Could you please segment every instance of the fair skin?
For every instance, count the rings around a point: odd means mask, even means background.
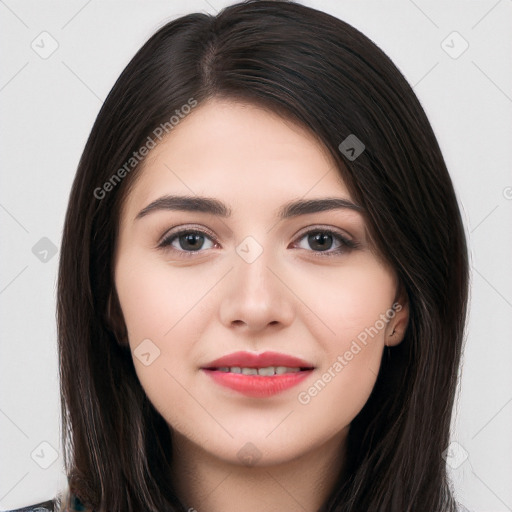
[[[278,210],[289,201],[334,198],[354,202],[326,150],[304,129],[258,107],[216,99],[196,107],[150,154],[122,208],[115,258],[115,283],[133,355],[143,340],[150,339],[150,353],[157,347],[161,354],[147,366],[134,356],[134,366],[145,393],[173,431],[173,480],[180,498],[192,510],[214,512],[249,511],[316,511],[327,498],[343,465],[343,452],[349,425],[365,404],[375,383],[384,347],[400,343],[407,325],[408,307],[398,296],[396,274],[372,251],[362,213],[351,208],[343,208],[278,219]],[[314,368],[299,385],[265,398],[250,397],[216,383],[200,369],[208,362],[236,351],[255,352],[273,351],[295,356],[313,364]],[[140,211],[164,195],[205,196],[224,202],[232,214],[225,217],[203,212],[154,209],[136,219]],[[322,250],[307,233],[334,231]],[[349,354],[358,335],[373,326],[376,333]],[[160,240],[176,232],[178,227],[188,231],[172,238],[167,247],[157,247]],[[396,301],[403,304],[393,316],[379,321]],[[187,242],[196,230],[208,231],[193,245]],[[356,243],[356,248],[346,247],[336,234]],[[316,393],[310,389],[322,377],[325,385]],[[236,247],[258,256],[249,262]],[[254,455],[250,465],[239,454]],[[343,357],[342,369],[334,364]]]

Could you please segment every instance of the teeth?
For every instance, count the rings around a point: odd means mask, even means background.
[[[295,373],[300,371],[300,368],[295,368],[280,366],[276,367],[272,367],[258,368],[260,369],[253,368],[243,367],[245,368],[237,367],[221,367],[217,368],[217,371],[228,373],[233,373],[247,375],[257,375],[264,376],[281,375],[287,373]]]
[[[262,368],[258,369],[258,375],[266,376],[270,376],[275,374],[275,368],[273,367],[264,367],[266,368]]]
[[[300,368],[291,368],[280,366],[275,368],[275,372],[278,376],[279,375],[286,373],[290,373],[300,371]]]

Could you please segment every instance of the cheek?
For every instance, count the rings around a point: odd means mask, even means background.
[[[211,270],[207,272],[197,269],[171,268],[164,261],[151,258],[134,250],[123,254],[116,264],[116,288],[128,334],[130,348],[133,355],[135,369],[140,381],[148,396],[163,415],[172,402],[172,415],[179,418],[182,408],[184,391],[182,385],[188,387],[190,364],[196,342],[202,338],[203,326],[210,318],[205,309],[209,305],[206,295],[219,279]]]
[[[322,417],[322,411],[331,410],[331,420],[347,424],[353,419],[365,404],[375,384],[383,352],[387,323],[395,296],[395,280],[391,272],[374,261],[369,264],[354,265],[349,268],[341,268],[332,273],[331,278],[319,280],[318,276],[309,276],[304,282],[304,290],[311,290],[305,300],[318,315],[322,321],[315,329],[317,343],[321,346],[323,354],[321,368],[315,381],[300,389],[298,400],[310,414]],[[316,287],[320,281],[323,285],[321,294]],[[310,323],[310,330],[314,329]]]
[[[326,272],[321,268],[317,273],[310,271],[303,273],[300,295],[324,324],[322,340],[329,346],[342,349],[346,341],[356,337],[369,328],[373,333],[376,326],[381,338],[383,336],[385,324],[381,318],[389,311],[395,299],[396,287],[394,277],[392,273],[373,259],[364,256],[349,266],[331,269],[328,275],[318,275],[318,272]]]
[[[118,262],[116,269],[116,286],[124,318],[128,331],[131,343],[135,345],[146,338],[153,338],[157,340],[168,340],[181,322],[187,323],[201,308],[200,300],[207,290],[208,279],[194,271],[187,272],[182,269],[176,269],[173,273],[164,262],[145,257],[138,257],[136,253],[132,255],[127,255]]]

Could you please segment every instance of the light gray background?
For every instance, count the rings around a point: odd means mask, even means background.
[[[104,98],[128,61],[153,32],[169,20],[188,13],[202,11],[213,14],[232,2],[217,0],[177,1],[40,1],[0,0],[1,68],[0,74],[1,156],[0,220],[2,231],[0,279],[1,326],[0,467],[0,509],[14,508],[51,498],[65,485],[61,455],[55,316],[55,289],[59,254],[43,253],[49,241],[38,242],[46,236],[58,249],[70,186],[85,142]],[[426,110],[443,151],[463,210],[472,260],[472,297],[461,385],[453,431],[453,444],[447,458],[458,499],[475,512],[512,511],[512,378],[510,368],[512,357],[512,273],[510,269],[512,242],[512,135],[512,0],[449,2],[420,0],[374,1],[351,0],[335,1],[308,0],[302,3],[328,12],[352,24],[376,42],[389,55],[408,79]],[[55,52],[44,60],[40,54],[51,49],[52,38],[59,44]],[[454,59],[465,46],[464,39],[470,47]]]

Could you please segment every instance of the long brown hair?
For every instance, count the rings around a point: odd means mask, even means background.
[[[185,511],[169,479],[172,448],[170,428],[149,401],[136,376],[130,350],[118,341],[123,335],[113,281],[113,262],[120,208],[141,166],[129,160],[170,118],[193,98],[199,105],[213,96],[257,104],[303,125],[320,140],[340,166],[338,170],[353,197],[366,209],[368,229],[380,252],[396,272],[409,300],[410,318],[403,343],[385,351],[378,378],[368,402],[350,426],[345,469],[322,510],[333,512],[389,511],[444,512],[455,510],[442,453],[447,448],[467,307],[468,266],[465,234],[453,186],[432,128],[413,90],[391,60],[368,38],[348,24],[328,14],[293,2],[253,0],[228,6],[216,16],[194,13],[167,23],[146,42],[122,72],[100,110],[82,155],[69,199],[63,235],[58,282],[58,326],[62,404],[62,430],[65,464],[70,488],[88,506],[99,512]],[[338,147],[351,134],[364,143],[365,150],[355,159]]]

